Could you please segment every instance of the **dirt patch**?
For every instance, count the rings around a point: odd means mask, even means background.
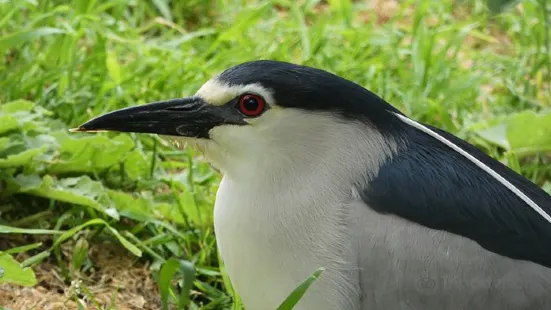
[[[34,287],[28,288],[10,285],[0,286],[0,305],[15,310],[44,310],[109,309],[128,310],[141,309],[152,310],[161,308],[158,290],[147,265],[136,262],[136,258],[121,246],[116,244],[106,243],[91,246],[89,252],[90,259],[93,263],[93,267],[85,273],[74,273],[72,281],[64,281],[59,267],[48,262],[34,268],[39,283]],[[65,255],[70,253],[71,248],[67,247],[63,249]]]

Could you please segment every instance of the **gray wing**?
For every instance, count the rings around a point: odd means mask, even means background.
[[[358,246],[360,274],[361,300],[361,309],[378,310],[394,309],[399,310],[501,310],[505,309],[518,310],[551,310],[551,269],[526,261],[512,259],[487,250],[471,239],[441,230],[432,229],[390,214],[381,214],[368,207],[362,201],[353,206],[354,213],[351,231],[355,232],[353,239]]]

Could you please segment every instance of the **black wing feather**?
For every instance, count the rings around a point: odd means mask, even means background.
[[[551,224],[521,199],[490,175],[463,156],[429,135],[409,125],[402,137],[406,143],[396,156],[388,159],[381,168],[378,175],[361,194],[364,201],[372,208],[381,213],[390,213],[434,229],[445,230],[472,239],[488,250],[511,258],[531,261],[551,268]],[[470,144],[440,129],[425,125],[472,155],[498,173],[514,185],[543,209],[546,213],[551,214],[551,196],[532,182]]]

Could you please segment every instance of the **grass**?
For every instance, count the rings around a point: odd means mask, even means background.
[[[97,115],[122,107],[192,94],[211,76],[232,65],[255,59],[277,59],[314,66],[339,74],[370,89],[412,117],[449,131],[485,150],[551,192],[551,113],[551,55],[549,47],[549,7],[544,0],[525,0],[496,14],[487,10],[485,1],[314,1],[255,1],[82,0],[6,1],[0,1],[0,234],[0,300],[8,300],[4,306],[20,309],[39,309],[41,304],[61,300],[59,308],[100,309],[160,309],[162,304],[189,304],[190,309],[242,309],[219,260],[212,228],[212,206],[220,176],[192,150],[181,152],[154,136],[128,134],[69,135],[66,131]],[[118,279],[116,284],[101,281],[99,275]],[[140,297],[144,299],[143,305],[129,305]]]

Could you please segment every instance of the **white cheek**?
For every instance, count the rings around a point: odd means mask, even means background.
[[[259,155],[258,153],[262,144],[262,136],[258,133],[257,128],[253,125],[238,126],[236,125],[224,125],[213,128],[209,133],[212,141],[216,147],[212,147],[209,149],[213,152],[208,154],[208,156],[212,156],[217,158],[220,165],[228,166],[229,165],[234,166],[242,162],[244,163],[249,162],[254,158],[253,154]],[[230,167],[220,167],[221,169]]]

